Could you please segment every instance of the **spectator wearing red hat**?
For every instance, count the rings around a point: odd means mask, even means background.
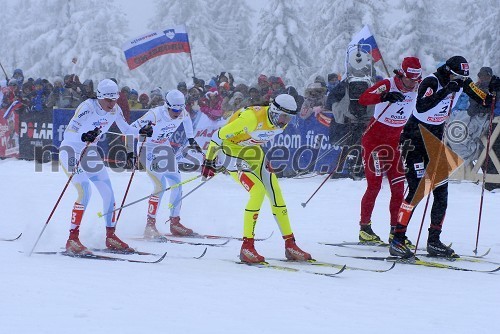
[[[147,109],[149,104],[149,97],[146,93],[142,93],[139,97],[139,102],[141,103],[142,107],[142,109]]]
[[[389,208],[391,216],[390,220],[391,230],[389,238],[391,239],[397,222],[398,211],[403,199],[405,176],[400,153],[398,149],[400,135],[416,104],[417,88],[422,76],[422,71],[419,59],[415,57],[405,57],[400,69],[395,71],[395,76],[381,80],[363,92],[359,99],[359,103],[364,106],[375,105],[374,115],[362,137],[363,159],[367,184],[367,188],[361,202],[361,213],[359,238],[360,242],[381,243],[380,237],[374,233],[371,227],[371,218],[377,196],[380,190],[383,176],[385,172],[390,183],[391,197]],[[407,244],[412,245],[408,240]]]

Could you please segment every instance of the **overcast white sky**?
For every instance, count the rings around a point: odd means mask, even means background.
[[[153,15],[155,4],[155,0],[143,0],[139,1],[135,0],[120,0],[119,3],[129,18],[130,30],[131,38],[145,33],[151,30],[147,28],[148,23],[150,19]],[[256,9],[256,13],[258,14],[260,9],[269,1],[273,0],[227,0],[230,1],[246,1],[252,8]],[[169,5],[167,1],[165,5]],[[165,28],[163,27],[157,27],[160,28]]]

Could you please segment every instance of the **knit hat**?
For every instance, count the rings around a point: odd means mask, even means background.
[[[414,57],[407,57],[403,59],[399,73],[400,74],[412,80],[416,81],[421,79],[422,75],[422,71],[420,62],[418,58]]]
[[[147,104],[148,101],[149,103],[149,97],[146,93],[142,93],[139,97],[139,101],[145,100]]]

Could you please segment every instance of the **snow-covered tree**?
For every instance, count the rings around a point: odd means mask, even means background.
[[[497,76],[500,72],[500,13],[497,1],[493,0],[473,1],[467,0],[464,5],[467,9],[467,11],[459,14],[462,15],[456,19],[463,21],[462,27],[465,38],[467,42],[466,47],[462,47],[459,54],[463,55],[471,65],[471,76],[476,79],[476,75],[480,68],[484,66],[491,66]],[[464,45],[462,37],[457,44],[459,47]]]
[[[23,13],[23,20],[33,24],[17,25],[15,34],[9,33],[6,44],[15,46],[13,61],[16,67],[22,68],[27,76],[35,77],[42,77],[51,80],[56,76],[75,73],[83,80],[88,79],[100,80],[104,78],[116,77],[121,85],[139,86],[140,82],[147,80],[140,70],[132,74],[128,69],[121,46],[128,37],[126,33],[128,24],[123,13],[114,1],[100,1],[96,0],[80,1],[52,0],[32,1],[24,0],[19,2],[19,8]],[[25,43],[18,43],[19,39]]]
[[[231,72],[236,82],[248,82],[251,78],[253,72],[249,66],[252,55],[249,42],[252,35],[251,19],[253,16],[253,11],[246,2],[238,1],[216,0],[212,8],[217,12],[216,15],[224,17],[225,19],[216,21],[214,27],[215,29],[222,38],[217,52],[214,52],[214,56],[220,61],[227,71]]]
[[[134,17],[134,20],[149,20],[149,30],[157,30],[181,24],[185,24],[189,35],[196,77],[207,80],[223,71],[230,71],[238,83],[253,84],[260,73],[282,76],[286,84],[293,84],[301,91],[316,76],[345,71],[346,47],[354,35],[366,24],[370,26],[389,70],[398,67],[403,57],[413,55],[421,59],[425,75],[434,71],[438,62],[458,54],[468,59],[474,77],[481,66],[490,66],[499,74],[500,14],[497,0],[353,0],[316,0],[312,2],[276,0],[265,2],[258,16],[248,5],[249,1],[205,0],[157,0],[155,10],[150,17]],[[82,80],[115,77],[121,86],[126,85],[147,92],[159,85],[167,90],[183,80],[191,85],[193,73],[190,55],[185,53],[166,55],[152,59],[134,70],[128,70],[122,49],[123,42],[138,36],[128,33],[128,23],[121,1],[31,0],[2,0],[2,13],[5,22],[0,32],[0,60],[10,77],[15,68],[22,68],[26,77],[55,79],[53,77],[73,73],[78,74]],[[386,75],[382,65],[376,64],[378,73]]]
[[[297,87],[303,87],[306,79],[305,75],[311,63],[311,59],[307,36],[303,31],[306,26],[294,0],[277,0],[269,3],[270,9],[267,11],[261,11],[261,15],[256,36],[252,43],[254,47],[254,56],[252,64],[254,67],[256,77],[260,73],[265,73],[269,75],[274,75],[282,77],[286,85],[293,85]]]

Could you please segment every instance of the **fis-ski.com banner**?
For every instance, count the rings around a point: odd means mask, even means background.
[[[340,152],[340,148],[336,146],[331,145],[329,139],[329,128],[322,124],[314,117],[304,119],[297,117],[288,125],[284,132],[278,135],[264,147],[267,152],[267,156],[271,163],[271,167],[281,175],[286,176],[292,176],[300,172],[309,172],[328,173],[335,169]]]

